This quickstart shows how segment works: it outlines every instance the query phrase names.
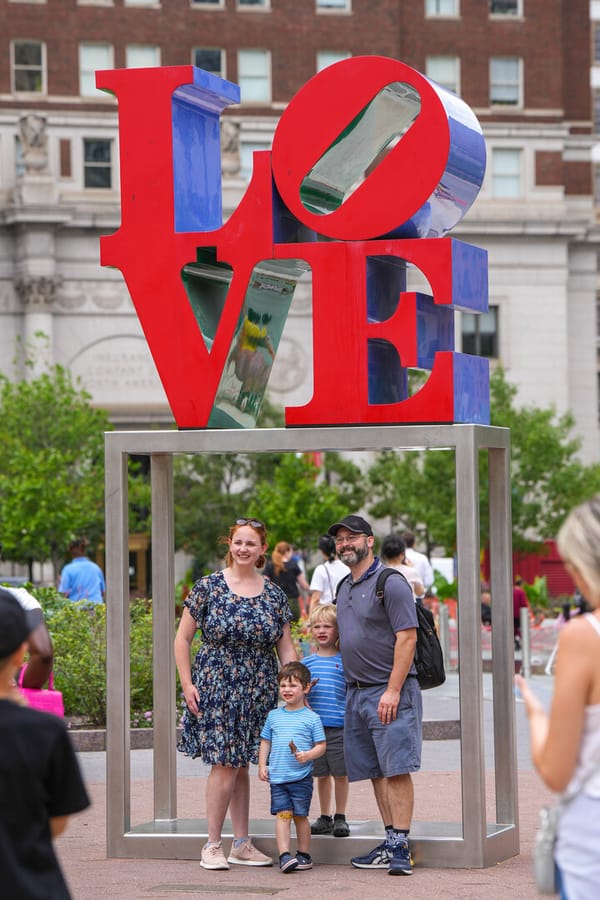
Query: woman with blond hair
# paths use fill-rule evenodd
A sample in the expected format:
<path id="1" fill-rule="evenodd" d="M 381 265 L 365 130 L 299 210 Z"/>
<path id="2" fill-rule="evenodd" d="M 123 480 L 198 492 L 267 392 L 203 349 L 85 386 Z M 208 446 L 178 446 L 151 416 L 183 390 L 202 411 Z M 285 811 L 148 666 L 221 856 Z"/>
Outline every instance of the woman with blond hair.
<path id="1" fill-rule="evenodd" d="M 293 560 L 293 546 L 287 542 L 281 540 L 275 546 L 271 556 L 264 569 L 264 575 L 281 588 L 287 597 L 292 614 L 293 621 L 298 621 L 301 614 L 300 602 L 301 592 L 309 593 L 309 585 L 298 564 Z"/>
<path id="2" fill-rule="evenodd" d="M 560 632 L 556 662 L 554 692 L 549 716 L 523 677 L 517 676 L 515 680 L 525 702 L 530 728 L 531 753 L 534 764 L 544 783 L 552 790 L 561 793 L 565 802 L 559 822 L 555 854 L 561 888 L 561 896 L 567 900 L 586 900 L 597 895 L 600 878 L 600 494 L 577 507 L 570 513 L 560 530 L 557 539 L 558 550 L 576 586 L 591 607 L 592 611 L 569 621 Z"/>

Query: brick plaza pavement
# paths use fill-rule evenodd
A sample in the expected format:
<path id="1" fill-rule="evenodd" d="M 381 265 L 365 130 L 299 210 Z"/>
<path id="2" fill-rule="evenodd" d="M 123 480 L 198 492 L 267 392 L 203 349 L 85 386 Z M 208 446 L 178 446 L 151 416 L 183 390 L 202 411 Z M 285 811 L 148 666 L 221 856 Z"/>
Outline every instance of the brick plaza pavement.
<path id="1" fill-rule="evenodd" d="M 284 875 L 276 868 L 255 868 L 234 866 L 228 871 L 205 871 L 196 860 L 151 860 L 107 859 L 105 828 L 106 805 L 105 754 L 80 752 L 79 756 L 93 802 L 90 809 L 72 818 L 64 836 L 56 844 L 74 900 L 160 898 L 171 900 L 217 895 L 227 898 L 249 898 L 263 895 L 294 899 L 311 895 L 364 900 L 408 896 L 413 900 L 440 898 L 468 900 L 499 900 L 511 894 L 521 900 L 538 897 L 532 878 L 531 853 L 540 806 L 551 797 L 531 768 L 528 749 L 527 728 L 522 702 L 517 701 L 517 722 L 520 846 L 520 855 L 485 869 L 449 869 L 415 868 L 412 877 L 390 877 L 385 870 L 371 871 L 355 870 L 349 865 L 316 865 L 312 871 Z M 423 769 L 415 775 L 415 821 L 440 822 L 460 820 L 460 773 L 459 744 L 455 741 L 437 741 L 424 744 Z M 178 815 L 183 818 L 205 818 L 204 793 L 206 769 L 200 762 L 182 759 L 181 771 L 178 767 Z M 137 823 L 152 820 L 151 751 L 140 750 L 132 752 L 132 822 Z M 458 708 L 458 678 L 451 674 L 445 686 L 424 694 L 426 718 L 453 718 Z M 369 783 L 351 785 L 348 821 L 379 820 Z M 268 786 L 259 782 L 254 769 L 251 790 L 251 817 L 268 819 Z M 493 762 L 490 747 L 486 746 L 489 818 L 494 819 Z M 552 678 L 535 675 L 532 683 L 546 702 L 551 696 Z M 492 702 L 489 676 L 484 675 L 484 695 L 486 711 L 491 712 Z M 312 817 L 318 815 L 317 797 L 313 798 Z"/>

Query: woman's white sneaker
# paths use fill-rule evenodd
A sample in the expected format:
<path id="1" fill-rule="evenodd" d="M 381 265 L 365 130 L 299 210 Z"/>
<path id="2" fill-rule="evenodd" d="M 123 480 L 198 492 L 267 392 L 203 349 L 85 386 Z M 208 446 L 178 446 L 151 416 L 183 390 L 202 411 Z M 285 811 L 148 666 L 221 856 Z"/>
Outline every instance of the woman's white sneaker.
<path id="1" fill-rule="evenodd" d="M 228 863 L 252 866 L 270 866 L 274 863 L 271 858 L 261 852 L 254 846 L 250 840 L 246 840 L 236 848 L 233 844 L 228 859 Z"/>
<path id="2" fill-rule="evenodd" d="M 217 843 L 205 844 L 201 852 L 201 859 L 200 864 L 204 869 L 219 870 L 229 870 L 229 865 L 223 853 L 221 842 Z"/>

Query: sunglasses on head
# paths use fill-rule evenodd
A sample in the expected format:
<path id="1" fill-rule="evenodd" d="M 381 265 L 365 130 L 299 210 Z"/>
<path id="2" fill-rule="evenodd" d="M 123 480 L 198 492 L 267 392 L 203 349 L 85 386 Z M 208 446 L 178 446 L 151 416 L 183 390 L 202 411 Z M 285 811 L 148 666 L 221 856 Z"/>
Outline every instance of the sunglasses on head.
<path id="1" fill-rule="evenodd" d="M 264 529 L 264 523 L 258 520 L 249 518 L 238 518 L 235 524 L 241 526 L 245 525 L 249 525 L 255 528 L 260 528 Z"/>

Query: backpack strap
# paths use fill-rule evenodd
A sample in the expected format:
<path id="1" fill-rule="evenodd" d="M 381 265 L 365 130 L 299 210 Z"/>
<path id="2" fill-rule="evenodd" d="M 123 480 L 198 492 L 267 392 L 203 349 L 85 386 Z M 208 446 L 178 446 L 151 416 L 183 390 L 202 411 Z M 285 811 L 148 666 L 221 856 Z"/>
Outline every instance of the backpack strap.
<path id="1" fill-rule="evenodd" d="M 336 605 L 337 603 L 337 599 L 340 587 L 345 582 L 350 578 L 350 573 L 348 573 L 339 581 L 336 587 L 335 592 L 333 599 L 333 604 Z"/>
<path id="2" fill-rule="evenodd" d="M 385 584 L 388 578 L 393 575 L 399 575 L 406 583 L 410 588 L 410 585 L 403 573 L 396 569 L 391 567 L 383 567 L 379 572 L 376 584 L 375 595 L 383 605 L 384 599 Z"/>

